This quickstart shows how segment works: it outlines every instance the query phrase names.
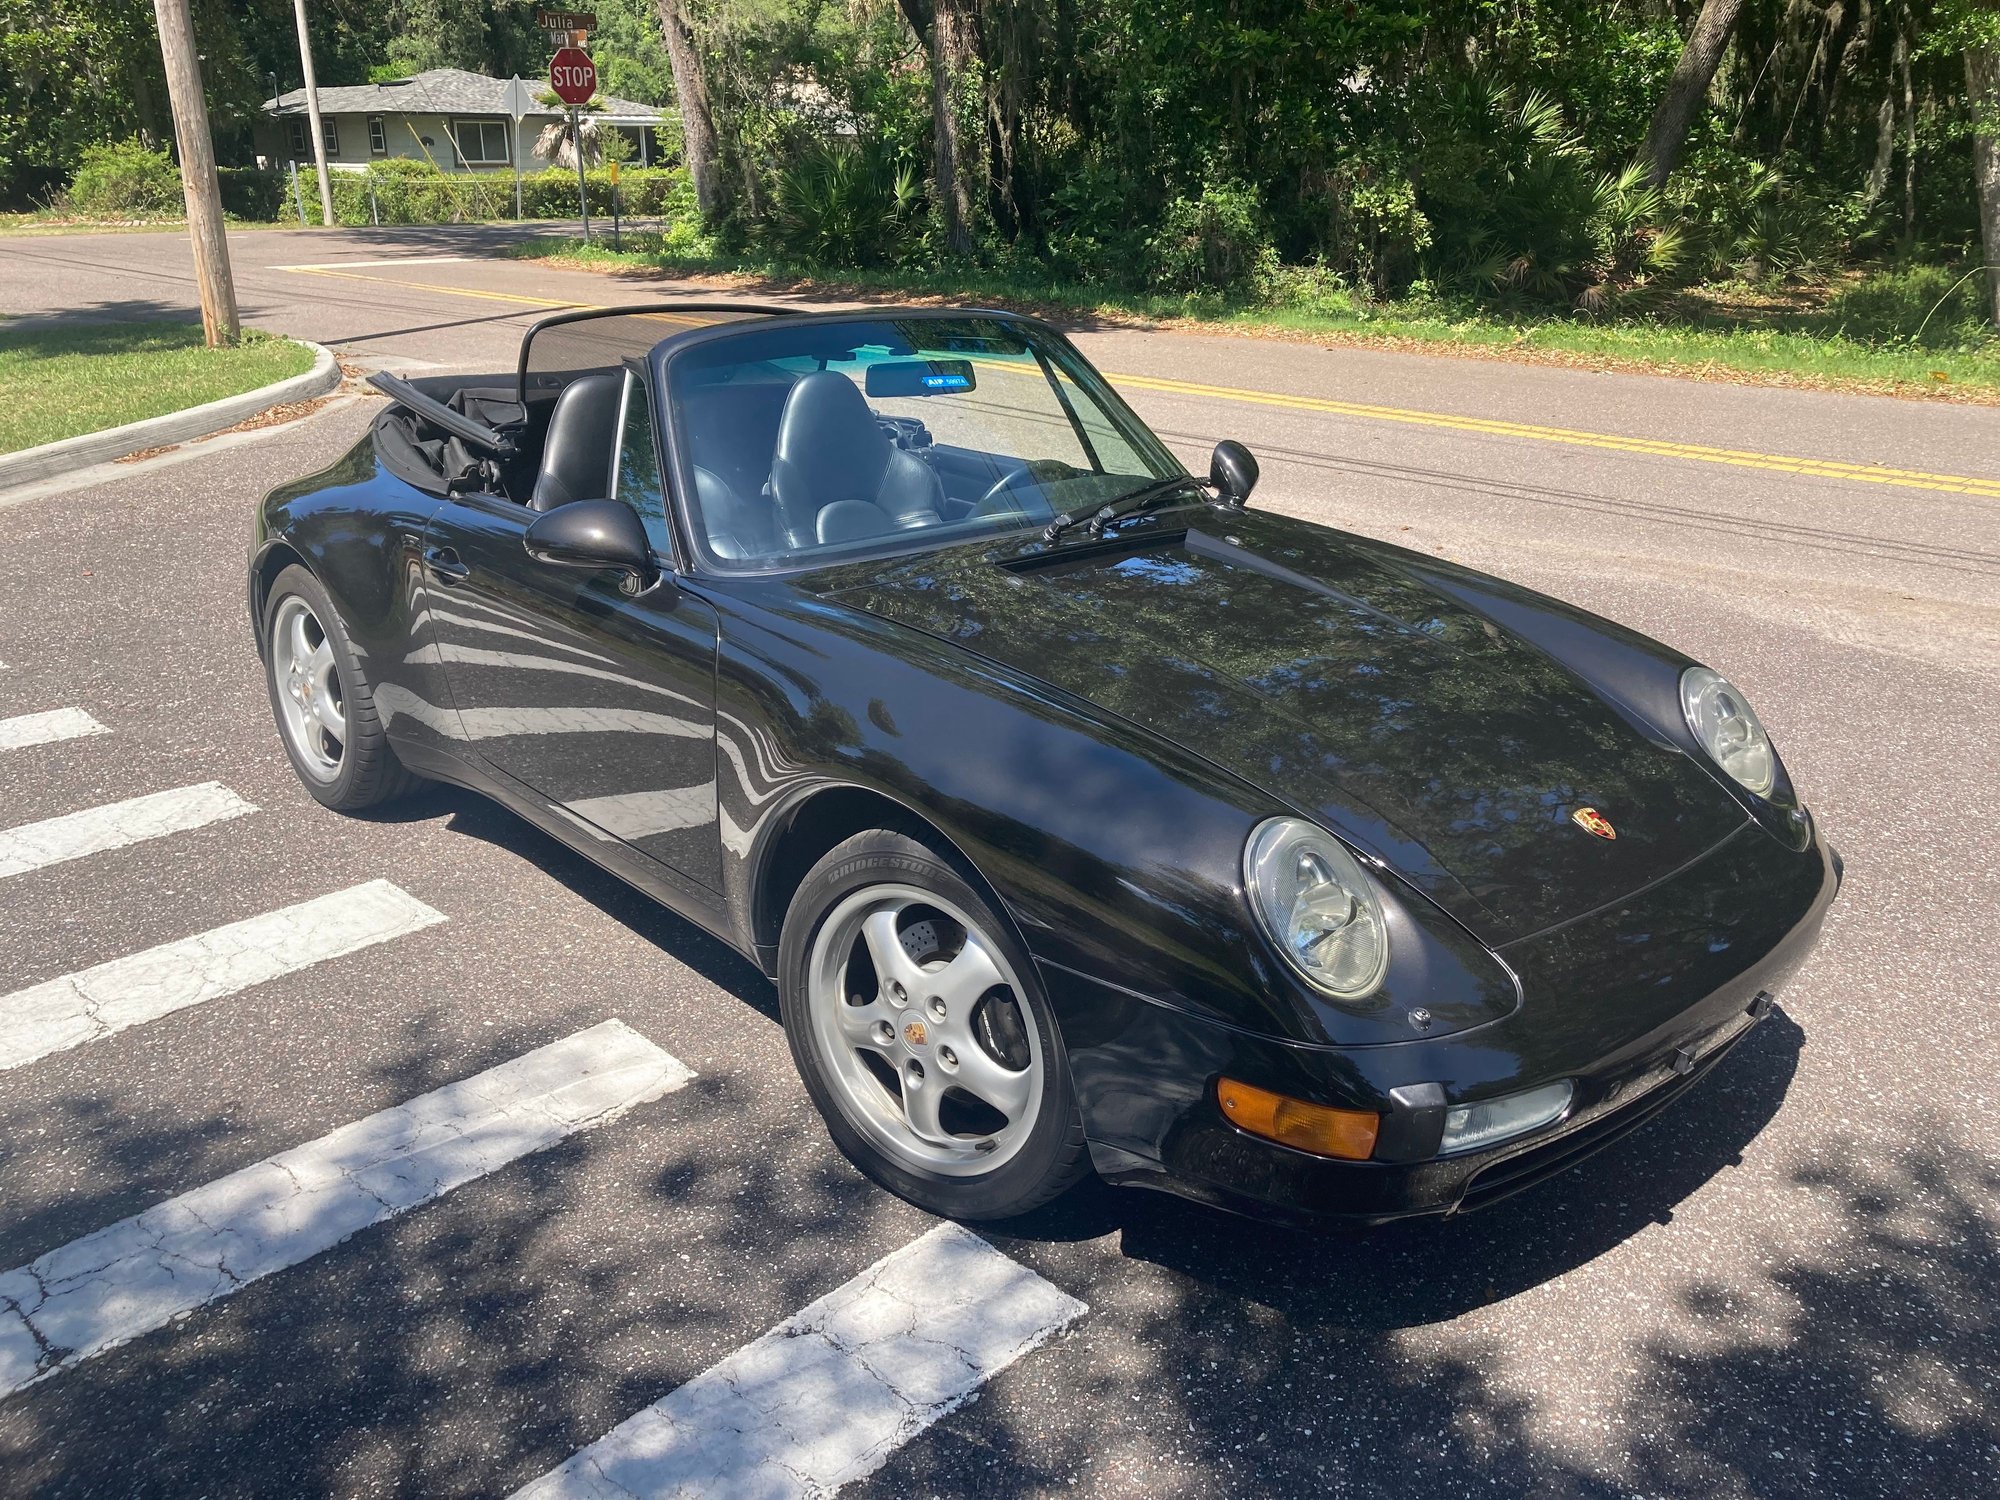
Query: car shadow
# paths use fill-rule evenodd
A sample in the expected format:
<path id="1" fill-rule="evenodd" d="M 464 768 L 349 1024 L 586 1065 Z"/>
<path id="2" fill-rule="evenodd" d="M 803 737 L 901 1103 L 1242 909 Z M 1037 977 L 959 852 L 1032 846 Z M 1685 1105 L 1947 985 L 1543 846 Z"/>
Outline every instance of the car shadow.
<path id="1" fill-rule="evenodd" d="M 487 843 L 525 860 L 674 960 L 771 1020 L 780 1019 L 775 986 L 753 963 L 695 924 L 581 856 L 506 808 L 476 792 L 435 784 L 417 794 L 361 815 L 381 822 L 421 822 L 444 818 L 447 831 Z"/>
<path id="2" fill-rule="evenodd" d="M 980 1226 L 994 1241 L 1068 1243 L 1118 1236 L 1125 1257 L 1158 1265 L 1227 1295 L 1251 1297 L 1310 1322 L 1332 1319 L 1345 1328 L 1397 1329 L 1441 1321 L 1561 1277 L 1652 1225 L 1671 1222 L 1676 1205 L 1734 1166 L 1780 1108 L 1797 1070 L 1805 1032 L 1781 1008 L 1664 1115 L 1556 1177 L 1474 1214 L 1442 1220 L 1418 1219 L 1371 1229 L 1280 1229 L 1261 1224 L 1246 1236 L 1245 1219 L 1164 1193 L 1112 1187 L 1092 1180 L 1032 1215 Z M 481 840 L 525 859 L 671 958 L 772 1020 L 779 1019 L 775 987 L 754 965 L 720 941 L 476 792 L 439 786 L 373 814 L 387 822 L 445 819 L 450 832 Z"/>
<path id="3" fill-rule="evenodd" d="M 1009 1239 L 1069 1241 L 1118 1234 L 1125 1257 L 1158 1265 L 1227 1295 L 1253 1298 L 1310 1324 L 1332 1322 L 1346 1329 L 1394 1330 L 1443 1321 L 1555 1279 L 1602 1255 L 1650 1225 L 1669 1223 L 1678 1204 L 1733 1167 L 1781 1107 L 1797 1069 L 1805 1032 L 1781 1009 L 1662 1116 L 1561 1174 L 1480 1211 L 1448 1219 L 1415 1219 L 1371 1229 L 1245 1229 L 1247 1220 L 1163 1193 L 1122 1191 L 1095 1183 L 1032 1215 L 990 1227 Z"/>

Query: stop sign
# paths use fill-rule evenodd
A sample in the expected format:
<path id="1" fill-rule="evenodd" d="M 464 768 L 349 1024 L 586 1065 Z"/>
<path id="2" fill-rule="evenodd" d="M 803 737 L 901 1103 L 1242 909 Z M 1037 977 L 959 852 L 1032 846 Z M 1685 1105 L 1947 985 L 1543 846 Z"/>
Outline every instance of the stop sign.
<path id="1" fill-rule="evenodd" d="M 552 90 L 564 103 L 578 107 L 587 102 L 597 90 L 597 72 L 591 58 L 579 48 L 563 47 L 556 52 L 550 64 L 549 76 Z"/>

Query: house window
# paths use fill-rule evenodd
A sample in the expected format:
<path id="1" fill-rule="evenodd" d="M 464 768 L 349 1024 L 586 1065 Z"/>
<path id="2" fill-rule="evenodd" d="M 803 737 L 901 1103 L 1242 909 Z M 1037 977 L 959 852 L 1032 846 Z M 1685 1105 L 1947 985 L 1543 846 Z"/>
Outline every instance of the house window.
<path id="1" fill-rule="evenodd" d="M 489 166 L 506 165 L 510 160 L 505 122 L 494 120 L 461 119 L 452 122 L 452 133 L 462 162 L 468 166 Z"/>
<path id="2" fill-rule="evenodd" d="M 311 155 L 307 116 L 292 116 L 287 119 L 292 157 L 301 160 L 309 159 Z M 330 157 L 337 156 L 339 151 L 337 126 L 334 118 L 322 116 L 322 136 L 326 154 Z"/>
<path id="3" fill-rule="evenodd" d="M 368 129 L 370 154 L 374 156 L 385 156 L 387 152 L 385 123 L 381 116 L 369 116 L 368 121 Z"/>

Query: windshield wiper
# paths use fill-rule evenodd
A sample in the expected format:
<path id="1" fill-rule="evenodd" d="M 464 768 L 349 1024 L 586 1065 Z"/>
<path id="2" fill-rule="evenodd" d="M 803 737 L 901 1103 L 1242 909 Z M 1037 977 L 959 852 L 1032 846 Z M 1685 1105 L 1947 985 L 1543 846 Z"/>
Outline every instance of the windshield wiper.
<path id="1" fill-rule="evenodd" d="M 1099 506 L 1085 506 L 1057 516 L 1043 529 L 1042 538 L 1045 543 L 1053 543 L 1068 531 L 1087 522 L 1089 536 L 1099 537 L 1110 522 L 1140 512 L 1182 491 L 1203 488 L 1202 482 L 1189 475 L 1183 474 L 1154 482 Z"/>

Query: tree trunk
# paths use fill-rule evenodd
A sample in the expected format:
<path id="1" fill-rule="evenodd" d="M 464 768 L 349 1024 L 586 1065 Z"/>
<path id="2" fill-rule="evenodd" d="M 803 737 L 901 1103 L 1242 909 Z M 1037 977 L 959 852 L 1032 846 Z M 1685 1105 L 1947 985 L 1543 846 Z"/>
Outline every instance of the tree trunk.
<path id="1" fill-rule="evenodd" d="M 935 0 L 929 41 L 934 115 L 934 179 L 948 247 L 954 254 L 969 254 L 973 248 L 976 206 L 985 197 L 980 166 L 985 110 L 960 112 L 960 99 L 967 73 L 979 62 L 981 51 L 977 0 Z"/>
<path id="2" fill-rule="evenodd" d="M 1735 26 L 1744 0 L 1705 0 L 1654 115 L 1642 153 L 1652 186 L 1663 187 L 1672 172 L 1693 122 L 1707 94 Z"/>
<path id="3" fill-rule="evenodd" d="M 1896 115 L 1893 95 L 1887 95 L 1882 100 L 1877 117 L 1876 147 L 1873 162 L 1866 179 L 1863 202 L 1866 206 L 1873 207 L 1882 197 L 1886 190 L 1893 161 Z"/>
<path id="4" fill-rule="evenodd" d="M 668 51 L 683 128 L 684 160 L 689 170 L 699 210 L 705 219 L 712 219 L 722 209 L 722 184 L 716 132 L 706 81 L 703 75 L 693 33 L 681 0 L 657 0 L 658 12 Z"/>
<path id="5" fill-rule="evenodd" d="M 2000 222 L 2000 47 L 1970 48 L 1965 54 L 1969 101 L 1974 121 L 1973 153 L 1975 189 L 1979 207 L 1989 314 L 1993 326 L 2000 330 L 2000 268 Z"/>
<path id="6" fill-rule="evenodd" d="M 1902 246 L 1906 251 L 1914 243 L 1916 215 L 1915 181 L 1917 154 L 1916 131 L 1916 114 L 1911 57 L 1911 37 L 1907 26 L 1908 10 L 1906 6 L 1899 17 L 1899 28 L 1892 59 L 1900 78 L 1902 101 L 1904 163 L 1903 178 L 1903 219 Z"/>

